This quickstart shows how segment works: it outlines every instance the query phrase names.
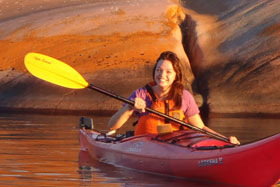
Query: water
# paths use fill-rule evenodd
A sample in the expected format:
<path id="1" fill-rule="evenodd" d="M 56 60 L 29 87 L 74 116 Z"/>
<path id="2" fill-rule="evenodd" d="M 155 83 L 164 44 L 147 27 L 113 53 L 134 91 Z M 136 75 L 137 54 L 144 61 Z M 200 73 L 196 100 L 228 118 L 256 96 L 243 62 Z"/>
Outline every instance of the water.
<path id="1" fill-rule="evenodd" d="M 206 184 L 200 181 L 183 180 L 172 178 L 152 175 L 122 168 L 119 168 L 92 160 L 86 152 L 81 152 L 78 139 L 78 126 L 79 116 L 58 116 L 36 115 L 23 115 L 1 114 L 0 119 L 0 186 L 59 186 L 57 185 L 65 186 L 184 186 L 217 186 L 217 184 Z M 258 140 L 267 136 L 280 132 L 280 119 L 235 119 L 225 118 L 223 119 L 215 118 L 209 120 L 210 127 L 226 135 L 234 135 L 238 136 L 242 143 Z M 106 129 L 106 124 L 109 117 L 93 117 L 96 129 Z M 123 130 L 132 129 L 131 125 L 127 124 Z M 128 123 L 132 123 L 133 119 Z"/>

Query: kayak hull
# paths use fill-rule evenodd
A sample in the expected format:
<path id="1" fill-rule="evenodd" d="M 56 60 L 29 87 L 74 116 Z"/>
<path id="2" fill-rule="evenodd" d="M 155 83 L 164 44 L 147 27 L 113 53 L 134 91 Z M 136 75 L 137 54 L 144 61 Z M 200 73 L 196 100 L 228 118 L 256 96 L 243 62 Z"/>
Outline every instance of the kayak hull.
<path id="1" fill-rule="evenodd" d="M 197 141 L 198 137 L 202 134 L 194 132 L 178 144 L 168 141 L 172 134 L 161 137 L 154 135 L 143 135 L 127 138 L 120 141 L 109 142 L 101 141 L 107 139 L 97 132 L 89 130 L 80 129 L 80 142 L 82 150 L 87 150 L 93 158 L 103 162 L 119 166 L 152 173 L 179 177 L 203 180 L 246 186 L 271 186 L 279 180 L 280 176 L 280 162 L 279 158 L 280 152 L 280 134 L 270 137 L 254 143 L 235 147 L 221 148 L 223 146 L 227 147 L 227 144 L 218 140 L 204 137 L 204 141 Z M 216 144 L 219 148 L 212 146 Z"/>

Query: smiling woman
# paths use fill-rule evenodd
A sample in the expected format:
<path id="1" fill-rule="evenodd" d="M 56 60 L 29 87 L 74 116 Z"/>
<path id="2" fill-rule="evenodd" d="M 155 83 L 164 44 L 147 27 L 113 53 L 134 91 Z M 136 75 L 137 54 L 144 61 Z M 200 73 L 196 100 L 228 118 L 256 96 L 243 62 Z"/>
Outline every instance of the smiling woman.
<path id="1" fill-rule="evenodd" d="M 185 128 L 181 125 L 173 122 L 169 122 L 169 120 L 145 111 L 147 107 L 186 122 L 198 128 L 225 138 L 225 137 L 205 126 L 200 116 L 198 107 L 192 95 L 186 90 L 184 90 L 182 79 L 182 71 L 180 65 L 180 60 L 174 52 L 167 51 L 161 53 L 155 64 L 153 74 L 154 82 L 149 83 L 144 88 L 136 89 L 128 99 L 135 101 L 134 108 L 127 104 L 126 104 L 113 115 L 109 122 L 109 127 L 111 130 L 115 130 L 123 126 L 123 125 L 133 114 L 137 115 L 139 119 L 135 131 L 135 135 L 150 134 L 158 134 L 180 130 Z M 236 137 L 230 137 L 229 141 L 234 144 L 240 144 Z"/>
<path id="2" fill-rule="evenodd" d="M 181 101 L 182 91 L 184 87 L 183 84 L 182 75 L 182 71 L 180 65 L 180 60 L 175 53 L 167 51 L 168 52 L 163 52 L 157 60 L 157 62 L 153 70 L 153 77 L 156 84 L 154 88 L 154 90 L 160 99 L 167 99 L 165 98 L 171 99 L 171 98 L 175 100 L 175 106 L 177 106 L 181 105 Z"/>

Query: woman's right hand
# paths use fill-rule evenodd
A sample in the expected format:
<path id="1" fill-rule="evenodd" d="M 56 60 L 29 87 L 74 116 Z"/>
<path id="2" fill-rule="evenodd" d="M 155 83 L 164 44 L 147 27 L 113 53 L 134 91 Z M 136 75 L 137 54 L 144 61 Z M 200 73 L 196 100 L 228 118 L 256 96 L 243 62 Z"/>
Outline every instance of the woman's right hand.
<path id="1" fill-rule="evenodd" d="M 143 113 L 145 112 L 146 104 L 145 100 L 141 99 L 143 98 L 136 97 L 134 101 L 134 110 L 138 112 Z"/>
<path id="2" fill-rule="evenodd" d="M 230 143 L 238 145 L 240 145 L 240 143 L 238 139 L 234 136 L 230 136 L 229 139 Z"/>

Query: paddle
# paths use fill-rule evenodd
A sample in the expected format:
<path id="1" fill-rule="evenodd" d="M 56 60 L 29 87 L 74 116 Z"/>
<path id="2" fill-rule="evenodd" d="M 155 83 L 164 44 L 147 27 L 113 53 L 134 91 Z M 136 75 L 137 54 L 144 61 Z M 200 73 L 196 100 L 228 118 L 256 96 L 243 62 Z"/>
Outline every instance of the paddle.
<path id="1" fill-rule="evenodd" d="M 126 103 L 130 105 L 134 106 L 134 102 L 128 99 L 113 93 L 105 90 L 87 82 L 77 71 L 70 66 L 58 60 L 48 56 L 36 53 L 28 53 L 25 57 L 24 61 L 27 69 L 31 74 L 41 79 L 54 84 L 68 88 L 77 89 L 89 88 L 96 91 L 116 99 Z M 230 141 L 225 137 L 209 132 L 205 130 L 182 121 L 157 111 L 150 108 L 146 108 L 147 111 L 168 119 L 181 125 L 189 128 L 193 130 L 201 132 L 219 140 L 230 143 Z"/>

